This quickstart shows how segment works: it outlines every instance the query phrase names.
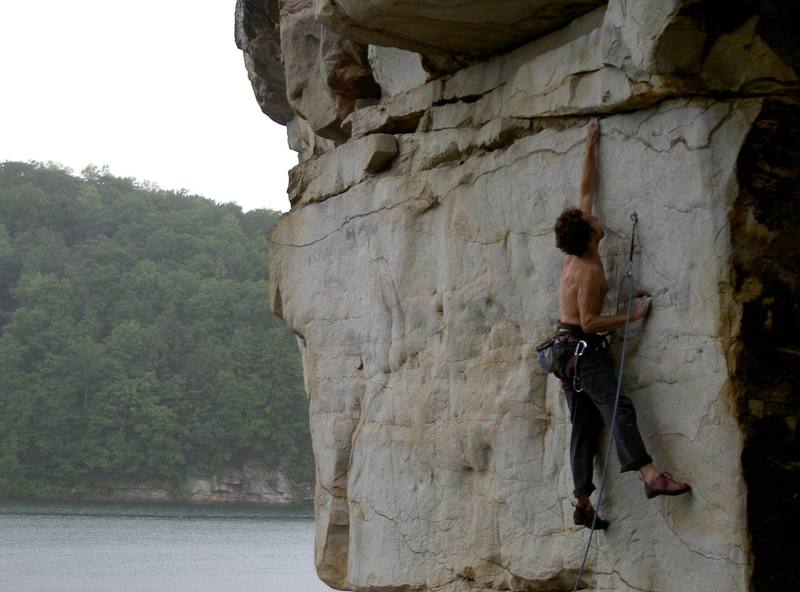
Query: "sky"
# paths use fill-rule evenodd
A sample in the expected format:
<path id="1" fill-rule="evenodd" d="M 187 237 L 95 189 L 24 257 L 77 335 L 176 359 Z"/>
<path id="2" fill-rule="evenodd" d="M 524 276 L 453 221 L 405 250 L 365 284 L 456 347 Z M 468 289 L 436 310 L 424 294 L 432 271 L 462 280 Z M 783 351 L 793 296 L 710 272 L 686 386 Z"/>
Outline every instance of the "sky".
<path id="1" fill-rule="evenodd" d="M 185 189 L 222 203 L 234 201 L 244 209 L 267 208 L 285 212 L 290 207 L 286 195 L 287 170 L 297 163 L 296 154 L 287 148 L 285 128 L 262 114 L 253 94 L 240 52 L 234 43 L 234 0 L 138 0 L 132 3 L 109 0 L 4 0 L 0 5 L 0 160 L 56 161 L 78 172 L 88 164 L 108 165 L 113 175 L 154 182 L 165 189 Z"/>

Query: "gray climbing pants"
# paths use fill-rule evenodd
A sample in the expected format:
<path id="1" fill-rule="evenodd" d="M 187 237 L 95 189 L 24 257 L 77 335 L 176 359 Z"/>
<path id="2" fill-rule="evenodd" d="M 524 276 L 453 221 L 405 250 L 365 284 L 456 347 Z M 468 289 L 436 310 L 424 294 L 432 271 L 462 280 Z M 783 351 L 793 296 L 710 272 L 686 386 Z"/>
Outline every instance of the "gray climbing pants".
<path id="1" fill-rule="evenodd" d="M 577 339 L 588 338 L 589 346 L 577 365 L 578 380 L 583 392 L 575 392 L 571 376 L 562 378 L 562 387 L 566 397 L 571 417 L 572 428 L 570 444 L 570 458 L 576 497 L 590 494 L 596 489 L 592 481 L 594 458 L 598 450 L 600 434 L 604 423 L 610 427 L 613 412 L 617 381 L 613 368 L 613 361 L 608 351 L 595 336 L 575 332 Z M 617 410 L 617 417 L 613 435 L 622 472 L 633 471 L 653 462 L 646 450 L 637 426 L 635 410 L 632 402 L 626 395 L 621 395 Z M 565 367 L 575 351 L 576 342 L 566 341 L 554 344 L 554 354 L 562 375 L 566 376 Z"/>

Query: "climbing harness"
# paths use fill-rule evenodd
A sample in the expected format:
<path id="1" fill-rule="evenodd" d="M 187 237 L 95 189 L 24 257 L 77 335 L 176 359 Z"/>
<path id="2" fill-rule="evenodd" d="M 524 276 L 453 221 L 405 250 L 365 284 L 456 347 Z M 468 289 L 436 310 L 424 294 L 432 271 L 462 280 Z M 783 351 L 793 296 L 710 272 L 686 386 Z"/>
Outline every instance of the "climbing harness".
<path id="1" fill-rule="evenodd" d="M 602 502 L 604 489 L 609 462 L 614 430 L 617 418 L 618 404 L 620 399 L 626 349 L 634 299 L 635 285 L 633 269 L 633 260 L 636 243 L 636 234 L 638 222 L 638 215 L 634 212 L 630 218 L 633 224 L 631 234 L 630 249 L 626 272 L 621 281 L 617 296 L 617 305 L 619 309 L 619 301 L 625 281 L 629 281 L 629 296 L 623 335 L 623 342 L 621 351 L 617 385 L 611 423 L 609 427 L 609 432 L 602 475 L 602 479 L 598 493 L 597 505 L 595 509 L 588 539 L 578 575 L 572 592 L 577 592 L 582 578 L 597 520 Z"/>

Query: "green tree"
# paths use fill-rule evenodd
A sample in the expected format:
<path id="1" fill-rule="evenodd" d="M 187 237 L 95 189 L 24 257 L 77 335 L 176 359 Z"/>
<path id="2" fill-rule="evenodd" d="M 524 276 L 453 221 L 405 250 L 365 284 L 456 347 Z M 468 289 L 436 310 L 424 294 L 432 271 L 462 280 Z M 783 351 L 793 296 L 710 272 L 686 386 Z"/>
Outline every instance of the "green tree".
<path id="1" fill-rule="evenodd" d="M 266 309 L 266 233 L 280 215 L 263 209 L 245 213 L 235 204 L 218 205 L 201 197 L 111 175 L 107 168 L 87 167 L 79 178 L 55 164 L 0 162 L 0 341 L 0 495 L 26 495 L 122 482 L 181 478 L 193 469 L 213 470 L 255 459 L 284 469 L 301 482 L 313 476 L 305 393 L 294 335 Z"/>

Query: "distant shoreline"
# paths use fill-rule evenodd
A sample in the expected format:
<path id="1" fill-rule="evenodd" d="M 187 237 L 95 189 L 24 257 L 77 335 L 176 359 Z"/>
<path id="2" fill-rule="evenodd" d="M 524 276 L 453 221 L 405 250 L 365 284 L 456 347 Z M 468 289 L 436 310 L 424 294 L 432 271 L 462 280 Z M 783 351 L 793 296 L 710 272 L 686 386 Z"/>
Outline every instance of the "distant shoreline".
<path id="1" fill-rule="evenodd" d="M 137 489 L 135 493 L 129 490 L 110 492 L 106 489 L 99 489 L 82 492 L 77 491 L 36 495 L 13 496 L 0 494 L 0 502 L 19 501 L 64 502 L 80 501 L 85 502 L 124 502 L 147 503 L 183 503 L 197 505 L 213 505 L 217 504 L 234 505 L 284 505 L 288 506 L 313 503 L 313 494 L 298 495 L 293 497 L 265 497 L 243 496 L 237 497 L 212 495 L 203 497 L 189 496 L 160 489 L 142 490 Z"/>
<path id="2" fill-rule="evenodd" d="M 210 474 L 195 472 L 180 480 L 146 481 L 118 481 L 71 487 L 56 487 L 45 484 L 38 485 L 30 484 L 13 493 L 0 491 L 0 500 L 85 501 L 138 502 L 220 504 L 286 505 L 310 502 L 314 499 L 314 484 L 293 482 L 281 470 L 269 470 L 262 465 L 251 463 L 240 469 L 227 467 Z"/>

